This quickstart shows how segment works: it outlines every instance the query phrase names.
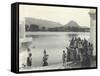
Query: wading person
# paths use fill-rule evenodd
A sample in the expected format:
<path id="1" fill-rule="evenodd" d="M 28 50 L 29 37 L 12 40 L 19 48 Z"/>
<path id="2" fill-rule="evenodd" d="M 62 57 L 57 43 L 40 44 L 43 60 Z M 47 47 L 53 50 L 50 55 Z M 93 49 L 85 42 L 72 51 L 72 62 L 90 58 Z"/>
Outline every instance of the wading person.
<path id="1" fill-rule="evenodd" d="M 48 57 L 47 53 L 46 55 L 46 50 L 44 50 L 43 62 L 43 66 L 48 66 L 48 61 L 47 63 Z"/>
<path id="2" fill-rule="evenodd" d="M 67 58 L 65 51 L 63 49 L 62 61 L 63 59 L 63 66 L 67 65 L 66 64 L 66 56 Z"/>
<path id="3" fill-rule="evenodd" d="M 27 66 L 31 67 L 32 65 L 32 53 L 29 53 L 29 56 L 27 58 Z"/>

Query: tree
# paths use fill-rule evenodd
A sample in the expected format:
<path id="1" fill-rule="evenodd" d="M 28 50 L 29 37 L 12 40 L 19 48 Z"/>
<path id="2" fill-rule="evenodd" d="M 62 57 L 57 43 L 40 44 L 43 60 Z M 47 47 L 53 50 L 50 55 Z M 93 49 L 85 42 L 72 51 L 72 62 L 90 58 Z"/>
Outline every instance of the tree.
<path id="1" fill-rule="evenodd" d="M 42 31 L 45 31 L 46 29 L 46 27 L 42 27 Z"/>

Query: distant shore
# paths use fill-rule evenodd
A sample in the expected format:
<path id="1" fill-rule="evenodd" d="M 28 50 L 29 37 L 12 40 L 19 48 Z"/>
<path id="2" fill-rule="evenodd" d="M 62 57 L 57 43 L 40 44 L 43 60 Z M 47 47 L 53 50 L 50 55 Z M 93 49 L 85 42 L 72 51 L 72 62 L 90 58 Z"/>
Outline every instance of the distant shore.
<path id="1" fill-rule="evenodd" d="M 55 34 L 80 34 L 78 33 L 84 34 L 89 33 L 91 32 L 54 32 L 44 31 L 46 32 L 40 31 L 36 31 L 38 32 L 25 32 L 25 35 L 41 35 L 39 34 L 44 35 L 46 35 L 50 34 L 48 35 L 52 34 L 50 35 Z"/>

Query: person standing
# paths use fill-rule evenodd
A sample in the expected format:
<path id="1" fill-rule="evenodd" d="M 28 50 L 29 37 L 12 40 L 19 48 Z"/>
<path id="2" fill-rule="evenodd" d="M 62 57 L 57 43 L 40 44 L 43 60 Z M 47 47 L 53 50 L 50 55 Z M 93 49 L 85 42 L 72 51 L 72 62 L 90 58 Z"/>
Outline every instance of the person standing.
<path id="1" fill-rule="evenodd" d="M 43 62 L 43 66 L 48 66 L 48 61 L 47 63 L 48 57 L 47 53 L 46 55 L 46 50 L 44 50 Z"/>
<path id="2" fill-rule="evenodd" d="M 70 60 L 70 48 L 67 48 L 66 46 L 67 52 L 67 54 L 66 59 L 68 63 Z"/>
<path id="3" fill-rule="evenodd" d="M 29 56 L 27 58 L 27 66 L 31 67 L 32 65 L 32 53 L 29 53 Z"/>
<path id="4" fill-rule="evenodd" d="M 66 56 L 67 58 L 65 51 L 63 49 L 62 61 L 63 59 L 63 66 L 67 65 L 66 64 Z"/>
<path id="5" fill-rule="evenodd" d="M 70 42 L 70 45 L 68 46 L 73 47 L 74 46 L 74 42 L 75 40 L 73 36 Z"/>

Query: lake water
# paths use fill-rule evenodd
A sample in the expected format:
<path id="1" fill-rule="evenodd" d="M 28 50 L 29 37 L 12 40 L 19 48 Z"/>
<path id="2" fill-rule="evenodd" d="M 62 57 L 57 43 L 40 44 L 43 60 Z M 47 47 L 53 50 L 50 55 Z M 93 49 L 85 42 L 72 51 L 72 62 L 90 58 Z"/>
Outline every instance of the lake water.
<path id="1" fill-rule="evenodd" d="M 62 63 L 62 53 L 64 49 L 66 52 L 66 47 L 68 47 L 71 39 L 72 39 L 73 36 L 80 37 L 83 39 L 86 38 L 88 41 L 90 38 L 90 33 L 88 32 L 77 32 L 79 33 L 71 32 L 27 32 L 29 33 L 25 33 L 27 34 L 26 37 L 32 37 L 32 44 L 30 48 L 32 53 L 32 65 L 33 67 L 37 67 L 42 66 L 43 62 L 42 60 L 43 56 L 44 48 L 49 56 L 48 59 L 48 63 L 49 65 L 53 65 L 58 63 Z M 27 52 L 27 50 L 25 49 L 23 50 L 25 51 L 20 52 L 20 58 L 19 56 L 20 60 L 19 58 L 20 62 L 19 60 L 20 67 L 22 64 L 26 64 L 26 60 L 28 55 Z M 19 50 L 21 51 L 21 49 Z"/>

